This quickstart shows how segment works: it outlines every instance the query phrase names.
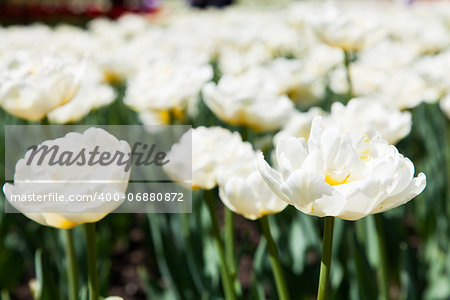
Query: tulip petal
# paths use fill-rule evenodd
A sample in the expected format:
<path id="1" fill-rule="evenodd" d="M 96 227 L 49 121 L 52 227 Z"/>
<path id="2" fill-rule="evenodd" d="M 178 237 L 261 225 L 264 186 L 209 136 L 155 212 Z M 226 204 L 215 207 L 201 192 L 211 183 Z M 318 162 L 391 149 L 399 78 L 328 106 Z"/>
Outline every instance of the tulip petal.
<path id="1" fill-rule="evenodd" d="M 281 191 L 281 186 L 284 181 L 280 173 L 269 166 L 269 164 L 265 161 L 262 153 L 259 153 L 257 160 L 257 166 L 260 173 L 262 177 L 266 183 L 275 194 L 282 200 L 288 203 L 292 203 L 290 202 L 288 197 Z"/>
<path id="2" fill-rule="evenodd" d="M 368 215 L 376 204 L 386 196 L 385 186 L 378 180 L 371 178 L 341 185 L 334 187 L 343 194 L 346 200 L 345 208 L 338 217 L 347 220 L 356 220 Z"/>
<path id="3" fill-rule="evenodd" d="M 295 170 L 281 187 L 282 191 L 297 209 L 305 213 L 321 217 L 326 216 L 335 216 L 339 214 L 344 207 L 345 203 L 341 195 L 331 186 L 325 183 L 324 179 L 319 176 L 314 172 L 301 170 Z"/>
<path id="4" fill-rule="evenodd" d="M 308 154 L 306 142 L 303 138 L 286 137 L 279 140 L 277 145 L 276 150 L 277 161 L 284 178 L 287 178 L 289 173 L 297 169 L 301 168 L 304 161 Z"/>
<path id="5" fill-rule="evenodd" d="M 383 212 L 393 208 L 397 207 L 406 203 L 421 193 L 425 189 L 426 183 L 426 177 L 424 173 L 420 173 L 419 175 L 412 180 L 407 188 L 400 193 L 387 198 L 377 207 L 370 213 L 374 213 L 372 214 Z"/>

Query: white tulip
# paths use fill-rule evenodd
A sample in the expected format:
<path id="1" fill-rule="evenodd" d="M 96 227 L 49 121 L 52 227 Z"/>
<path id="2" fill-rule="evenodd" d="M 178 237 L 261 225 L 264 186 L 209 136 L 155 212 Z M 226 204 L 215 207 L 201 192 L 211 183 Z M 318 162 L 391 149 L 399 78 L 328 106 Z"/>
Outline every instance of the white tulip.
<path id="1" fill-rule="evenodd" d="M 279 95 L 287 95 L 291 100 L 304 107 L 308 107 L 315 103 L 319 102 L 323 98 L 325 91 L 325 76 L 328 70 L 323 71 L 326 67 L 324 65 L 333 60 L 333 55 L 328 52 L 328 56 L 319 59 L 322 47 L 317 47 L 315 55 L 315 58 L 309 57 L 305 57 L 302 59 L 295 59 L 277 58 L 263 65 L 251 68 L 242 76 L 253 76 L 256 78 L 261 78 L 261 85 L 265 85 L 276 84 Z M 315 65 L 316 59 L 321 62 L 323 69 Z M 324 46 L 332 51 L 336 49 Z"/>
<path id="2" fill-rule="evenodd" d="M 432 100 L 438 100 L 443 96 L 450 92 L 450 75 L 449 71 L 450 65 L 450 52 L 446 51 L 437 55 L 432 55 L 424 56 L 417 60 L 413 66 L 413 70 L 425 81 L 426 85 L 432 89 L 436 91 L 437 98 Z"/>
<path id="3" fill-rule="evenodd" d="M 71 101 L 64 105 L 59 107 L 52 111 L 47 115 L 49 122 L 55 124 L 63 124 L 76 122 L 88 115 L 90 111 L 112 103 L 116 97 L 116 94 L 114 90 L 111 86 L 104 84 L 93 85 L 81 86 L 77 94 Z"/>
<path id="4" fill-rule="evenodd" d="M 219 196 L 222 201 L 230 210 L 243 216 L 248 219 L 253 220 L 260 218 L 266 215 L 277 213 L 283 210 L 288 204 L 279 199 L 265 183 L 258 170 L 256 164 L 256 152 L 254 158 L 247 160 L 239 160 L 221 169 L 218 176 L 219 188 Z"/>
<path id="5" fill-rule="evenodd" d="M 117 95 L 114 89 L 109 85 L 103 83 L 103 74 L 100 69 L 91 64 L 86 67 L 86 76 L 83 77 L 78 91 L 71 101 L 66 104 L 61 106 L 50 112 L 47 116 L 50 123 L 57 124 L 61 124 L 77 122 L 86 116 L 91 111 L 110 104 L 114 101 Z"/>
<path id="6" fill-rule="evenodd" d="M 326 5 L 320 15 L 314 15 L 314 18 L 310 17 L 310 23 L 312 28 L 318 39 L 327 44 L 334 47 L 340 48 L 347 51 L 358 51 L 362 49 L 372 42 L 378 39 L 381 35 L 378 24 L 375 21 L 375 17 L 362 10 L 348 11 L 349 12 L 339 10 L 335 7 Z"/>
<path id="7" fill-rule="evenodd" d="M 390 36 L 395 40 L 408 41 L 406 42 L 414 43 L 422 54 L 434 54 L 441 51 L 450 45 L 450 39 L 448 35 L 448 30 L 443 22 L 437 18 L 435 14 L 422 14 L 403 9 L 399 10 L 395 10 L 394 14 L 388 13 L 380 14 L 381 20 L 379 20 L 387 30 Z M 406 27 L 405 24 L 409 24 Z"/>
<path id="8" fill-rule="evenodd" d="M 250 68 L 269 61 L 275 57 L 289 54 L 298 53 L 298 48 L 302 45 L 297 32 L 288 26 L 283 17 L 283 12 L 279 10 L 265 11 L 251 11 L 235 9 L 230 9 L 225 12 L 216 16 L 211 25 L 213 29 L 209 33 L 210 39 L 213 38 L 216 40 L 217 55 L 219 68 L 222 74 L 237 75 L 244 72 Z"/>
<path id="9" fill-rule="evenodd" d="M 89 22 L 88 25 L 89 30 L 95 34 L 101 36 L 107 36 L 111 38 L 115 38 L 128 39 L 140 34 L 144 33 L 147 28 L 149 27 L 150 23 L 148 19 L 142 16 L 134 14 L 127 14 L 120 17 L 117 21 L 113 21 L 103 18 L 97 18 Z"/>
<path id="10" fill-rule="evenodd" d="M 40 156 L 33 156 L 32 149 L 27 151 L 24 158 L 17 161 L 14 177 L 14 184 L 6 183 L 3 188 L 4 194 L 11 205 L 32 220 L 43 225 L 61 228 L 71 228 L 79 224 L 97 222 L 118 207 L 124 200 L 124 194 L 127 187 L 130 174 L 130 170 L 116 162 L 103 166 L 87 164 L 87 155 L 97 147 L 99 152 L 108 152 L 112 156 L 118 151 L 125 153 L 125 159 L 131 151 L 130 145 L 125 141 L 121 141 L 101 128 L 89 128 L 83 134 L 72 132 L 61 138 L 46 141 L 37 146 L 59 147 L 58 152 L 61 158 L 65 150 L 73 153 L 73 157 L 65 159 L 74 159 L 84 150 L 85 157 L 84 164 L 81 158 L 77 158 L 77 163 L 69 166 L 60 164 L 50 165 L 52 155 L 45 155 L 42 164 L 38 164 Z M 17 195 L 21 196 L 34 194 L 42 197 L 53 194 L 64 196 L 64 201 L 15 201 Z M 118 201 L 102 201 L 100 197 L 93 197 L 103 194 L 118 194 L 122 197 Z M 72 201 L 74 195 L 85 196 L 90 196 L 92 201 Z M 31 164 L 27 162 L 32 158 Z"/>
<path id="11" fill-rule="evenodd" d="M 395 108 L 390 107 L 381 101 L 375 98 L 356 98 L 349 101 L 347 105 L 337 102 L 333 103 L 331 107 L 331 112 L 329 118 L 330 123 L 337 127 L 343 132 L 356 136 L 362 134 L 373 135 L 376 131 L 380 134 L 382 138 L 386 140 L 391 144 L 395 144 L 405 137 L 410 133 L 412 124 L 412 118 L 411 113 L 407 111 L 403 112 Z"/>
<path id="12" fill-rule="evenodd" d="M 289 120 L 285 125 L 274 137 L 273 141 L 275 146 L 276 146 L 280 139 L 287 136 L 290 137 L 302 137 L 308 140 L 309 136 L 313 119 L 317 116 L 324 116 L 325 112 L 321 108 L 313 107 L 309 111 L 305 112 L 297 112 L 293 114 Z"/>
<path id="13" fill-rule="evenodd" d="M 218 51 L 219 60 L 218 64 L 220 70 L 222 74 L 233 75 L 237 75 L 244 72 L 254 66 L 255 66 L 271 60 L 272 56 L 269 50 L 264 45 L 257 43 L 251 44 L 244 49 L 237 48 L 227 43 L 223 43 L 220 47 Z"/>
<path id="14" fill-rule="evenodd" d="M 148 110 L 156 110 L 165 111 L 173 109 L 185 110 L 192 101 L 196 102 L 200 91 L 204 83 L 212 79 L 213 73 L 211 66 L 206 64 L 199 65 L 190 63 L 186 61 L 182 62 L 164 61 L 148 66 L 131 79 L 128 84 L 126 94 L 124 100 L 125 104 L 140 112 Z"/>
<path id="15" fill-rule="evenodd" d="M 398 69 L 389 72 L 379 91 L 379 98 L 385 100 L 388 105 L 401 109 L 408 109 L 416 106 L 423 102 L 435 102 L 440 99 L 441 94 L 438 90 L 431 86 L 413 70 L 410 68 Z"/>
<path id="16" fill-rule="evenodd" d="M 23 61 L 19 60 L 11 61 L 3 70 L 0 66 L 0 104 L 3 109 L 15 116 L 31 121 L 38 121 L 44 118 L 49 112 L 62 105 L 70 101 L 75 95 L 78 89 L 84 67 L 81 65 L 53 55 L 44 57 L 29 57 Z"/>
<path id="17" fill-rule="evenodd" d="M 396 42 L 386 39 L 376 44 L 372 47 L 366 48 L 359 53 L 357 62 L 367 66 L 384 70 L 387 70 L 395 68 L 403 67 L 411 63 L 420 55 L 419 50 L 415 43 L 409 42 Z"/>
<path id="18" fill-rule="evenodd" d="M 173 145 L 166 158 L 172 162 L 164 166 L 164 170 L 170 177 L 176 181 L 186 179 L 188 173 L 192 173 L 192 183 L 191 185 L 193 189 L 203 189 L 208 190 L 214 188 L 217 184 L 217 178 L 219 170 L 236 161 L 248 160 L 255 156 L 251 144 L 247 142 L 243 142 L 238 132 L 233 133 L 228 130 L 221 127 L 199 127 L 189 131 L 181 138 L 179 143 Z M 186 151 L 186 147 L 190 147 L 192 143 L 192 157 L 188 157 L 191 153 Z"/>
<path id="19" fill-rule="evenodd" d="M 313 119 L 317 116 L 323 116 L 322 127 L 335 126 L 341 131 L 349 135 L 357 137 L 362 134 L 372 135 L 378 132 L 382 138 L 386 140 L 391 144 L 395 144 L 409 134 L 411 129 L 412 123 L 411 113 L 407 111 L 403 112 L 387 105 L 378 98 L 355 98 L 350 100 L 347 105 L 337 102 L 332 104 L 330 113 L 326 114 L 319 108 L 313 107 L 308 112 L 302 113 L 298 112 L 293 115 L 280 132 L 274 136 L 274 144 L 276 145 L 282 137 L 288 136 L 295 137 L 301 137 L 308 140 Z"/>
<path id="20" fill-rule="evenodd" d="M 410 67 L 380 68 L 357 62 L 350 66 L 353 93 L 357 96 L 368 97 L 374 97 L 382 100 L 387 105 L 401 110 L 412 108 L 423 102 L 435 102 L 442 96 L 443 89 L 429 83 Z M 330 73 L 330 89 L 337 93 L 345 93 L 348 88 L 345 68 L 339 68 Z"/>
<path id="21" fill-rule="evenodd" d="M 283 125 L 295 110 L 293 104 L 287 96 L 279 96 L 278 91 L 279 87 L 276 82 L 268 80 L 255 73 L 248 73 L 241 76 L 236 77 L 228 75 L 224 75 L 220 80 L 218 84 L 210 83 L 206 84 L 203 89 L 203 96 L 206 104 L 218 118 L 232 125 L 247 126 L 257 131 L 269 131 L 278 129 Z"/>
<path id="22" fill-rule="evenodd" d="M 348 136 L 341 133 L 337 128 L 329 127 L 322 131 L 321 126 L 321 117 L 316 117 L 313 122 L 309 139 L 287 137 L 280 140 L 276 148 L 276 158 L 280 171 L 271 168 L 264 159 L 262 155 L 258 158 L 258 168 L 269 187 L 284 201 L 294 206 L 299 210 L 307 214 L 321 217 L 328 216 L 333 216 L 348 220 L 356 220 L 368 215 L 385 211 L 394 208 L 407 202 L 422 192 L 426 185 L 426 176 L 421 172 L 418 177 L 414 177 L 414 166 L 410 160 L 401 155 L 395 147 L 389 144 L 378 135 L 372 136 L 362 136 L 357 140 L 353 140 Z"/>

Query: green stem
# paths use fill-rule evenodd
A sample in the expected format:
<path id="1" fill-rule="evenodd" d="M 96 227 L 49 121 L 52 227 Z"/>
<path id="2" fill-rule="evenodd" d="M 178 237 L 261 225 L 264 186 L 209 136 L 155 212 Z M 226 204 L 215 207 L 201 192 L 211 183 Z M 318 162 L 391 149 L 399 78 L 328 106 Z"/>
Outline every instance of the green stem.
<path id="1" fill-rule="evenodd" d="M 72 229 L 61 229 L 64 233 L 65 238 L 64 243 L 65 241 L 65 250 L 67 269 L 67 273 L 69 288 L 69 300 L 78 300 L 78 275 L 76 257 L 74 247 L 73 237 L 73 233 Z"/>
<path id="2" fill-rule="evenodd" d="M 99 300 L 98 279 L 97 268 L 96 245 L 96 236 L 95 223 L 85 223 L 84 226 L 86 238 L 87 251 L 88 271 L 89 298 L 91 300 Z"/>
<path id="3" fill-rule="evenodd" d="M 212 230 L 213 236 L 217 249 L 219 255 L 221 276 L 222 277 L 224 293 L 227 300 L 236 300 L 236 297 L 232 282 L 232 277 L 231 277 L 226 259 L 224 247 L 221 237 L 219 223 L 216 214 L 214 199 L 213 195 L 213 191 L 205 191 L 205 201 L 207 205 L 209 212 L 212 224 Z"/>
<path id="4" fill-rule="evenodd" d="M 324 222 L 324 229 L 322 251 L 322 257 L 321 262 L 319 283 L 318 294 L 318 300 L 323 300 L 328 299 L 329 295 L 329 285 L 331 263 L 332 253 L 333 233 L 334 227 L 334 217 L 325 217 Z"/>
<path id="5" fill-rule="evenodd" d="M 353 98 L 353 86 L 351 78 L 350 63 L 351 65 L 351 52 L 347 50 L 344 50 L 344 62 L 346 70 L 346 75 L 347 83 L 348 87 L 347 96 L 348 97 L 347 102 L 351 99 Z"/>
<path id="6" fill-rule="evenodd" d="M 190 228 L 189 219 L 190 215 L 186 213 L 181 213 L 183 214 L 179 214 L 181 218 L 181 223 L 183 236 L 185 243 L 185 249 L 187 260 L 186 259 L 187 266 L 191 274 L 195 287 L 200 291 L 204 291 L 207 289 L 204 285 L 202 280 L 201 273 L 195 259 L 193 252 L 194 247 L 192 247 L 191 240 Z"/>
<path id="7" fill-rule="evenodd" d="M 237 279 L 237 274 L 235 257 L 234 248 L 234 238 L 235 240 L 234 231 L 234 213 L 226 207 L 224 208 L 225 212 L 224 220 L 225 228 L 224 236 L 225 242 L 225 254 L 230 274 L 235 289 L 237 294 L 241 294 L 241 287 L 239 282 Z"/>
<path id="8" fill-rule="evenodd" d="M 242 141 L 246 141 L 248 140 L 247 131 L 247 127 L 243 126 L 242 125 L 239 129 L 240 134 L 242 139 Z"/>
<path id="9" fill-rule="evenodd" d="M 380 286 L 381 294 L 381 299 L 385 300 L 389 299 L 388 269 L 386 253 L 386 249 L 384 236 L 384 232 L 383 219 L 381 214 L 374 215 L 376 228 L 378 252 L 379 260 L 378 277 Z"/>
<path id="10" fill-rule="evenodd" d="M 225 227 L 225 231 L 224 235 L 225 241 L 225 249 L 226 257 L 229 269 L 232 274 L 235 270 L 234 257 L 234 232 L 233 223 L 234 219 L 233 212 L 227 208 L 225 206 L 225 215 L 224 219 Z"/>
<path id="11" fill-rule="evenodd" d="M 278 293 L 279 300 L 288 300 L 290 299 L 283 272 L 280 263 L 278 251 L 270 230 L 269 217 L 265 216 L 260 219 L 261 228 L 267 242 L 267 246 L 274 275 Z"/>

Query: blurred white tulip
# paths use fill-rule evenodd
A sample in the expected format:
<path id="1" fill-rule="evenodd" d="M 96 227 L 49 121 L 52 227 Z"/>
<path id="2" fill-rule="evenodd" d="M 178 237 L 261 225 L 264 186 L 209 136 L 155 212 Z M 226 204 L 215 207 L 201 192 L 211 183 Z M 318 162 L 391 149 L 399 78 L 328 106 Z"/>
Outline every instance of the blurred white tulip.
<path id="1" fill-rule="evenodd" d="M 206 64 L 192 64 L 186 61 L 181 63 L 170 61 L 161 62 L 148 66 L 148 68 L 140 72 L 129 81 L 124 99 L 124 103 L 139 112 L 152 111 L 169 111 L 173 110 L 184 111 L 192 109 L 192 107 L 197 105 L 198 97 L 203 84 L 212 79 L 213 75 L 213 71 L 211 66 Z"/>
<path id="2" fill-rule="evenodd" d="M 130 174 L 130 170 L 125 170 L 125 166 L 114 163 L 107 165 L 89 165 L 86 158 L 82 163 L 82 159 L 76 159 L 78 163 L 70 165 L 50 164 L 52 155 L 46 155 L 42 163 L 38 164 L 39 160 L 35 156 L 31 164 L 27 164 L 34 150 L 30 149 L 26 152 L 25 157 L 17 162 L 14 175 L 14 184 L 6 183 L 3 187 L 4 194 L 11 205 L 26 216 L 34 221 L 43 225 L 60 228 L 71 228 L 80 224 L 96 222 L 100 220 L 117 208 L 124 200 L 124 194 L 127 187 Z M 126 155 L 131 152 L 130 145 L 125 141 L 120 141 L 114 136 L 102 129 L 96 128 L 89 128 L 83 134 L 72 132 L 63 137 L 53 140 L 48 140 L 38 145 L 38 147 L 45 146 L 51 147 L 58 146 L 60 154 L 67 150 L 75 154 L 73 159 L 82 151 L 87 155 L 96 148 L 100 152 L 108 152 L 112 157 L 118 150 Z M 52 195 L 64 195 L 64 201 L 16 201 L 16 196 L 39 195 L 43 196 Z M 117 194 L 121 196 L 117 201 L 102 201 L 100 194 Z M 85 197 L 89 196 L 92 201 L 79 201 L 69 200 L 77 195 Z"/>
<path id="3" fill-rule="evenodd" d="M 232 125 L 247 126 L 257 131 L 269 131 L 279 129 L 287 120 L 295 110 L 293 104 L 287 96 L 278 94 L 279 87 L 277 83 L 271 80 L 267 81 L 260 73 L 252 72 L 237 77 L 228 75 L 224 75 L 217 84 L 213 83 L 206 84 L 203 89 L 203 95 L 205 103 L 218 118 Z"/>
<path id="4" fill-rule="evenodd" d="M 245 161 L 254 158 L 254 153 L 251 144 L 247 142 L 243 142 L 238 132 L 233 133 L 226 129 L 221 127 L 212 127 L 208 128 L 203 126 L 191 130 L 184 134 L 179 143 L 173 145 L 166 158 L 172 162 L 163 167 L 166 173 L 174 180 L 181 179 L 181 181 L 186 178 L 188 173 L 192 173 L 192 188 L 209 190 L 217 186 L 217 178 L 219 170 L 237 161 Z M 186 145 L 190 146 L 192 143 L 192 157 L 186 157 L 191 154 L 186 149 Z"/>
<path id="5" fill-rule="evenodd" d="M 307 140 L 309 136 L 313 119 L 317 116 L 325 116 L 325 112 L 321 108 L 313 107 L 309 111 L 305 112 L 298 112 L 294 113 L 282 129 L 277 133 L 275 135 L 273 139 L 274 145 L 275 146 L 277 145 L 281 138 L 286 137 L 301 137 Z"/>
<path id="6" fill-rule="evenodd" d="M 12 59 L 0 67 L 0 106 L 9 113 L 17 117 L 32 121 L 37 121 L 41 120 L 51 111 L 58 107 L 67 103 L 75 96 L 80 84 L 81 79 L 84 72 L 84 65 L 78 61 L 69 60 L 55 55 L 39 56 L 32 55 L 22 58 Z"/>
<path id="7" fill-rule="evenodd" d="M 232 211 L 243 216 L 248 219 L 253 220 L 260 218 L 266 215 L 277 213 L 283 210 L 288 204 L 279 199 L 272 191 L 264 181 L 259 172 L 256 165 L 256 160 L 257 156 L 255 152 L 254 157 L 250 159 L 237 161 L 220 169 L 218 177 L 219 189 L 219 196 L 223 203 Z"/>
<path id="8" fill-rule="evenodd" d="M 101 70 L 90 61 L 86 66 L 85 74 L 82 79 L 78 91 L 71 101 L 51 111 L 47 116 L 50 123 L 55 124 L 60 124 L 73 123 L 79 121 L 91 112 L 91 111 L 110 104 L 115 100 L 117 95 L 114 89 L 109 85 L 104 83 L 103 75 Z"/>
<path id="9" fill-rule="evenodd" d="M 375 98 L 356 98 L 350 100 L 347 105 L 337 102 L 333 103 L 331 107 L 331 112 L 329 116 L 329 123 L 338 128 L 343 132 L 353 136 L 357 136 L 363 134 L 372 135 L 377 132 L 389 143 L 394 145 L 410 133 L 412 125 L 412 118 L 411 113 L 407 111 L 403 112 L 397 109 L 388 106 L 380 100 Z"/>
<path id="10" fill-rule="evenodd" d="M 309 111 L 304 113 L 298 112 L 294 114 L 282 129 L 274 137 L 274 143 L 276 146 L 282 137 L 301 137 L 308 140 L 311 128 L 311 124 L 316 116 L 323 116 L 321 124 L 322 128 L 332 126 L 336 127 L 341 131 L 353 137 L 357 137 L 363 134 L 372 135 L 378 132 L 382 138 L 386 140 L 391 144 L 395 144 L 405 137 L 410 133 L 412 125 L 412 120 L 411 113 L 407 111 L 402 112 L 396 108 L 391 107 L 379 99 L 371 97 L 351 99 L 346 106 L 339 102 L 336 102 L 332 104 L 330 113 L 326 113 L 319 108 L 313 107 Z"/>
<path id="11" fill-rule="evenodd" d="M 310 25 L 319 40 L 331 46 L 340 48 L 346 51 L 358 51 L 381 38 L 383 35 L 375 19 L 377 18 L 363 10 L 354 9 L 340 10 L 333 6 L 325 4 L 321 13 L 310 17 Z"/>

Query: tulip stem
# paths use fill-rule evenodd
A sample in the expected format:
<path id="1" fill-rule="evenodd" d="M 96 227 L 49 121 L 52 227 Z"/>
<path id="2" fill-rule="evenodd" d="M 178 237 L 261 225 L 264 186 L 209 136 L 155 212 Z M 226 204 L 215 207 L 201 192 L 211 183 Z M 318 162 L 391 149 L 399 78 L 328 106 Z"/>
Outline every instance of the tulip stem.
<path id="1" fill-rule="evenodd" d="M 350 66 L 351 62 L 351 52 L 347 50 L 343 50 L 344 54 L 344 62 L 346 70 L 346 75 L 347 83 L 348 87 L 347 96 L 348 97 L 347 102 L 352 98 L 353 98 L 353 86 L 351 78 Z"/>
<path id="2" fill-rule="evenodd" d="M 216 214 L 215 206 L 214 202 L 213 191 L 205 191 L 205 201 L 207 205 L 209 212 L 211 220 L 212 226 L 212 232 L 214 240 L 218 253 L 220 261 L 220 268 L 223 285 L 224 292 L 226 300 L 236 300 L 236 297 L 232 282 L 233 284 L 232 278 L 230 275 L 229 269 L 226 258 L 225 253 L 223 242 L 221 238 L 219 223 Z"/>
<path id="3" fill-rule="evenodd" d="M 270 227 L 269 220 L 268 216 L 265 216 L 260 219 L 260 222 L 263 234 L 267 242 L 267 247 L 273 272 L 278 293 L 278 298 L 281 300 L 288 300 L 290 299 L 287 287 L 282 269 L 280 263 L 278 251 L 275 243 L 271 233 Z"/>
<path id="4" fill-rule="evenodd" d="M 225 239 L 225 250 L 226 256 L 231 273 L 232 271 L 233 273 L 234 265 L 234 232 L 233 223 L 234 219 L 233 212 L 229 209 L 225 207 L 225 214 L 224 219 L 225 227 L 225 231 L 224 235 Z"/>
<path id="5" fill-rule="evenodd" d="M 323 300 L 328 299 L 329 295 L 329 284 L 331 263 L 332 253 L 333 234 L 334 226 L 334 217 L 324 217 L 324 231 L 323 236 L 322 255 L 320 271 L 319 286 L 318 291 L 318 295 L 317 300 Z"/>
<path id="6" fill-rule="evenodd" d="M 89 298 L 91 300 L 99 300 L 98 279 L 97 268 L 96 245 L 96 236 L 95 223 L 85 223 L 84 226 L 86 238 L 87 251 L 88 271 Z"/>
<path id="7" fill-rule="evenodd" d="M 234 221 L 234 213 L 226 207 L 224 208 L 225 212 L 224 220 L 225 228 L 224 236 L 225 242 L 225 253 L 226 257 L 231 278 L 237 294 L 241 294 L 241 288 L 237 278 L 237 277 L 234 248 L 234 225 L 233 227 Z"/>
<path id="8" fill-rule="evenodd" d="M 378 275 L 379 283 L 380 285 L 381 299 L 385 300 L 389 299 L 389 293 L 388 286 L 389 288 L 388 279 L 386 249 L 385 241 L 384 236 L 384 232 L 383 219 L 381 214 L 374 215 L 375 221 L 376 230 L 377 238 L 379 262 Z"/>
<path id="9" fill-rule="evenodd" d="M 67 275 L 69 287 L 69 300 L 78 300 L 78 274 L 76 258 L 74 246 L 73 235 L 73 229 L 62 229 L 64 233 L 64 238 L 65 250 L 67 270 Z"/>
<path id="10" fill-rule="evenodd" d="M 244 142 L 248 140 L 247 133 L 247 127 L 243 126 L 241 126 L 239 130 L 241 137 L 242 141 L 244 141 Z"/>

